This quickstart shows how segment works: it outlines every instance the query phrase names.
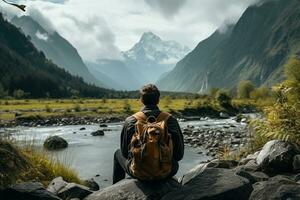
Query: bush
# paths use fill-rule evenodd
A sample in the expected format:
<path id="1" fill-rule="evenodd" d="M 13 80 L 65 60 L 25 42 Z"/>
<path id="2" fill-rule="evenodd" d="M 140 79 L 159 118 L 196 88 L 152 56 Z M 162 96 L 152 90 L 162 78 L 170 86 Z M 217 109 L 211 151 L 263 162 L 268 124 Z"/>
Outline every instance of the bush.
<path id="1" fill-rule="evenodd" d="M 253 90 L 254 91 L 250 92 L 250 98 L 256 100 L 264 99 L 270 97 L 270 92 L 269 88 L 265 86 L 262 86 L 258 88 Z"/>
<path id="2" fill-rule="evenodd" d="M 237 97 L 241 99 L 246 99 L 250 98 L 250 94 L 255 88 L 255 87 L 252 82 L 247 80 L 248 81 L 241 81 L 238 86 L 237 91 Z"/>
<path id="3" fill-rule="evenodd" d="M 276 103 L 271 106 L 267 107 L 264 111 L 266 118 L 265 120 L 257 120 L 252 123 L 255 129 L 257 134 L 262 137 L 266 137 L 268 139 L 278 139 L 295 143 L 300 144 L 300 104 L 299 106 L 300 98 L 300 93 L 299 95 L 300 87 L 300 60 L 293 58 L 286 64 L 285 69 L 285 73 L 287 80 L 281 84 L 273 88 L 277 100 Z"/>
<path id="4" fill-rule="evenodd" d="M 218 91 L 216 97 L 217 102 L 218 102 L 221 107 L 227 109 L 232 108 L 231 100 L 232 100 L 228 93 L 223 91 Z"/>

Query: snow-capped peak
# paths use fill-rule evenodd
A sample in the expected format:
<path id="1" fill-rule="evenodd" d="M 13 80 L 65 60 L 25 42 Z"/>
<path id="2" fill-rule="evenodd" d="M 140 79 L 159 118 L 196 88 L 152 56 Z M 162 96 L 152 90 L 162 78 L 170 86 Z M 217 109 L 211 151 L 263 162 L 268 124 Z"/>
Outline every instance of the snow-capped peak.
<path id="1" fill-rule="evenodd" d="M 138 43 L 134 45 L 135 46 L 128 51 L 124 52 L 123 53 L 124 57 L 135 61 L 144 63 L 148 61 L 150 62 L 154 62 L 158 64 L 166 64 L 168 63 L 170 65 L 174 64 L 185 56 L 190 50 L 187 46 L 183 46 L 175 41 L 165 41 L 163 40 L 158 36 L 151 32 L 145 32 Z"/>

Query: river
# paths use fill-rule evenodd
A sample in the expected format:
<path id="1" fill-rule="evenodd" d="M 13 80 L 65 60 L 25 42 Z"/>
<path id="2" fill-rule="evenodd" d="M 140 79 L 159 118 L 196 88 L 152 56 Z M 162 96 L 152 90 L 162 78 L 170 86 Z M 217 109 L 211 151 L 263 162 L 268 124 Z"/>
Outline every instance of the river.
<path id="1" fill-rule="evenodd" d="M 105 129 L 110 129 L 113 131 L 107 131 L 104 136 L 95 137 L 90 135 L 90 133 L 100 129 L 98 125 L 78 125 L 62 126 L 40 127 L 21 127 L 9 128 L 0 130 L 0 134 L 2 132 L 10 133 L 16 140 L 22 144 L 29 141 L 34 141 L 34 146 L 39 149 L 43 150 L 43 143 L 46 138 L 50 136 L 57 135 L 62 137 L 68 141 L 69 145 L 67 149 L 54 152 L 45 152 L 57 158 L 70 166 L 78 172 L 80 178 L 85 179 L 93 178 L 99 183 L 101 187 L 105 187 L 111 185 L 112 181 L 112 173 L 113 157 L 114 151 L 120 146 L 120 134 L 122 126 L 122 123 L 107 123 L 108 127 Z M 180 163 L 180 168 L 177 176 L 180 177 L 200 162 L 206 160 L 210 159 L 206 154 L 205 150 L 200 148 L 194 148 L 186 145 L 184 158 Z M 209 119 L 207 120 L 197 120 L 185 122 L 180 122 L 180 126 L 184 128 L 190 125 L 201 127 L 202 126 L 220 126 L 231 124 L 242 126 L 232 119 L 220 120 L 215 120 Z M 79 130 L 84 127 L 86 130 Z M 202 155 L 198 153 L 202 151 Z"/>

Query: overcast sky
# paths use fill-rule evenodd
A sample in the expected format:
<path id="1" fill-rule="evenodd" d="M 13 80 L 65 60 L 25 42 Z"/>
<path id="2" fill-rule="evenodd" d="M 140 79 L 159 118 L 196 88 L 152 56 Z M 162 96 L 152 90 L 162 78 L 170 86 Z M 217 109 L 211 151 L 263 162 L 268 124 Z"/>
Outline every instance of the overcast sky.
<path id="1" fill-rule="evenodd" d="M 26 14 L 30 15 L 49 31 L 55 30 L 72 43 L 78 50 L 81 55 L 85 60 L 94 61 L 100 58 L 118 58 L 120 51 L 125 51 L 132 47 L 139 39 L 143 32 L 150 31 L 158 35 L 165 40 L 174 40 L 193 49 L 199 42 L 207 37 L 211 34 L 219 27 L 227 23 L 236 21 L 247 7 L 256 0 L 20 0 L 28 6 Z M 16 13 L 21 13 L 13 8 L 7 8 L 2 2 L 0 6 Z"/>

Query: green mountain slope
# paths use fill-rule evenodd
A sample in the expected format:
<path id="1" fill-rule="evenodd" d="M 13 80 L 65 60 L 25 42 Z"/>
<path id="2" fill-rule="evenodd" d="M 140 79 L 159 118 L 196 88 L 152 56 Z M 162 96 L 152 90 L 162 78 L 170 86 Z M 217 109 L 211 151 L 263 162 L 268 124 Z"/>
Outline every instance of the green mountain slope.
<path id="1" fill-rule="evenodd" d="M 91 83 L 101 87 L 105 86 L 105 84 L 96 79 L 89 71 L 85 65 L 77 51 L 69 42 L 56 32 L 50 33 L 45 30 L 40 24 L 28 16 L 23 16 L 19 18 L 18 17 L 14 17 L 11 22 L 18 27 L 20 27 L 25 34 L 30 36 L 32 42 L 38 50 L 43 51 L 48 59 L 52 60 L 52 62 L 63 68 L 72 74 L 72 75 L 76 75 L 82 77 L 87 83 Z"/>
<path id="2" fill-rule="evenodd" d="M 46 59 L 44 54 L 36 49 L 27 37 L 20 32 L 19 29 L 3 19 L 2 15 L 0 13 L 0 83 L 8 93 L 8 95 L 12 95 L 15 90 L 20 89 L 29 94 L 28 97 L 36 98 L 43 97 L 51 97 L 55 98 L 62 97 L 70 97 L 74 95 L 85 97 L 111 97 L 121 95 L 115 91 L 99 88 L 85 83 L 82 78 L 76 77 L 73 76 L 64 70 L 58 67 L 50 61 Z"/>
<path id="3" fill-rule="evenodd" d="M 227 88 L 234 88 L 240 80 L 251 80 L 257 85 L 265 84 L 270 85 L 281 80 L 283 76 L 282 72 L 284 64 L 289 57 L 300 53 L 300 0 L 276 0 L 257 5 L 252 6 L 247 9 L 239 20 L 234 26 L 230 26 L 226 32 L 222 32 L 218 30 L 208 38 L 200 43 L 195 49 L 177 64 L 174 70 L 157 82 L 163 90 L 178 91 L 205 92 L 211 87 Z"/>

